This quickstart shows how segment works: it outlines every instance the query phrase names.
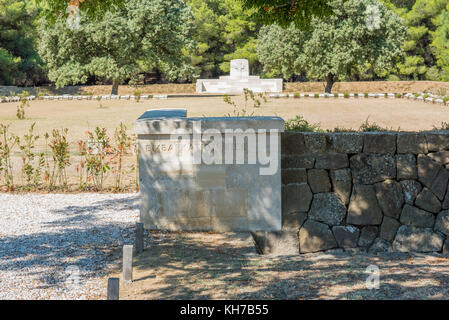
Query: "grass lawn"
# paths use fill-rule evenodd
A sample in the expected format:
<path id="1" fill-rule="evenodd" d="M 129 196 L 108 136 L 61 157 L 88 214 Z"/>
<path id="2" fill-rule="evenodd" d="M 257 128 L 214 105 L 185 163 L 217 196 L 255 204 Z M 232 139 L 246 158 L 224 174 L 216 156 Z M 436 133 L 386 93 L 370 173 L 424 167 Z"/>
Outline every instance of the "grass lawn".
<path id="1" fill-rule="evenodd" d="M 106 127 L 111 137 L 121 121 L 127 126 L 129 134 L 133 134 L 133 123 L 145 110 L 153 108 L 186 108 L 189 116 L 222 116 L 234 113 L 233 107 L 225 103 L 222 97 L 180 97 L 163 100 L 150 100 L 138 102 L 109 100 L 101 102 L 84 100 L 68 101 L 32 101 L 30 107 L 26 109 L 26 120 L 20 120 L 16 119 L 16 108 L 19 103 L 8 103 L 0 104 L 0 123 L 10 123 L 10 131 L 21 138 L 25 135 L 32 123 L 36 122 L 35 133 L 41 136 L 36 145 L 36 151 L 43 150 L 45 141 L 42 137 L 45 132 L 49 133 L 54 129 L 69 128 L 68 138 L 71 146 L 72 166 L 68 169 L 69 183 L 76 184 L 77 175 L 74 166 L 79 163 L 79 155 L 77 151 L 77 142 L 82 139 L 86 140 L 86 130 L 92 130 L 97 126 Z M 272 116 L 279 116 L 286 120 L 301 114 L 309 123 L 319 123 L 322 129 L 347 128 L 357 129 L 368 118 L 370 122 L 374 122 L 383 127 L 410 131 L 419 130 L 431 130 L 435 126 L 440 126 L 442 122 L 449 122 L 449 108 L 445 106 L 403 99 L 369 98 L 336 99 L 332 98 L 325 99 L 305 98 L 298 99 L 290 98 L 270 99 L 258 109 L 248 104 L 248 114 Z M 14 170 L 20 177 L 21 163 L 21 157 L 16 148 L 14 155 Z M 135 186 L 136 173 L 128 173 L 127 178 L 129 184 Z M 240 106 L 244 105 L 244 96 L 235 96 L 231 98 Z M 125 165 L 132 166 L 135 162 L 135 155 L 127 157 Z M 112 183 L 110 178 L 105 185 Z"/>
<path id="2" fill-rule="evenodd" d="M 31 123 L 36 122 L 36 132 L 40 133 L 49 132 L 53 129 L 67 127 L 71 141 L 75 142 L 85 137 L 85 131 L 96 126 L 106 127 L 111 133 L 122 121 L 126 124 L 131 134 L 133 123 L 145 110 L 155 108 L 186 108 L 189 116 L 222 116 L 233 113 L 233 107 L 223 102 L 223 97 L 185 98 L 170 98 L 166 100 L 150 100 L 138 102 L 126 101 L 101 101 L 101 106 L 99 101 L 31 101 L 31 108 L 26 108 L 26 120 L 18 120 L 15 115 L 17 103 L 6 103 L 0 105 L 0 123 L 11 123 L 11 132 L 21 136 L 26 133 Z M 449 108 L 445 106 L 402 99 L 369 98 L 333 99 L 335 98 L 323 99 L 306 98 L 304 99 L 270 99 L 260 108 L 254 108 L 248 103 L 248 113 L 257 116 L 280 116 L 286 120 L 293 118 L 299 114 L 312 123 L 319 123 L 323 129 L 332 129 L 339 127 L 357 129 L 368 117 L 370 122 L 375 122 L 384 127 L 405 130 L 429 130 L 445 121 L 449 123 Z M 243 105 L 244 101 L 242 96 L 232 97 L 239 105 Z"/>

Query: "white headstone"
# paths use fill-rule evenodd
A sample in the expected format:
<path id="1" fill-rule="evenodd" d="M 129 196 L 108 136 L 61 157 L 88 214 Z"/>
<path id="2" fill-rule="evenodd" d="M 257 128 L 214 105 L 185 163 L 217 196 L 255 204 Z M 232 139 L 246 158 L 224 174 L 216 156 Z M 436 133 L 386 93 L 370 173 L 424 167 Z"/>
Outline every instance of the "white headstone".
<path id="1" fill-rule="evenodd" d="M 248 60 L 244 59 L 234 59 L 236 60 L 231 60 L 230 65 L 230 74 L 231 78 L 236 78 L 240 79 L 249 77 L 249 65 Z"/>

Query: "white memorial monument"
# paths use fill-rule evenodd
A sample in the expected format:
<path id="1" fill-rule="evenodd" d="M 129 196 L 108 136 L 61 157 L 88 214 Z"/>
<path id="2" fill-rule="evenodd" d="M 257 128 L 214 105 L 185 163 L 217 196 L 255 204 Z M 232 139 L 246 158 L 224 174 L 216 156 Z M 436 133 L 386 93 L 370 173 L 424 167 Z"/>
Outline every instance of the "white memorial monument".
<path id="1" fill-rule="evenodd" d="M 258 76 L 249 76 L 249 67 L 248 60 L 244 59 L 235 59 L 230 62 L 230 76 L 222 76 L 218 79 L 198 79 L 196 85 L 196 93 L 242 93 L 244 88 L 251 90 L 258 93 L 263 92 L 270 92 L 275 93 L 282 92 L 283 84 L 283 79 L 262 79 Z"/>
<path id="2" fill-rule="evenodd" d="M 186 118 L 186 109 L 155 110 L 146 111 L 135 123 L 135 131 L 138 141 L 139 183 L 141 200 L 140 219 L 146 229 L 186 230 L 205 231 L 281 231 L 281 177 L 280 136 L 284 128 L 284 121 L 278 117 L 220 117 Z"/>

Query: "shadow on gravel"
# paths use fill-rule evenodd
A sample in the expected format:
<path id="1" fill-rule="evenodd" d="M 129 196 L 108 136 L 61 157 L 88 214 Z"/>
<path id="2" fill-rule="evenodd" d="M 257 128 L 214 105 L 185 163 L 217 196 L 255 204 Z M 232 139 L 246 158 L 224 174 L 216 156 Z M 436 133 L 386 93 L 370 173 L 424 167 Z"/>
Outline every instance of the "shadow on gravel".
<path id="1" fill-rule="evenodd" d="M 113 252 L 115 248 L 134 243 L 135 221 L 130 223 L 109 221 L 107 217 L 102 221 L 101 216 L 95 215 L 103 210 L 110 210 L 121 211 L 139 209 L 139 195 L 121 199 L 98 201 L 88 206 L 68 206 L 62 209 L 50 211 L 54 215 L 55 219 L 42 225 L 41 230 L 45 230 L 45 226 L 49 226 L 49 231 L 0 238 L 0 271 L 14 270 L 24 272 L 29 275 L 39 275 L 43 287 L 58 286 L 67 279 L 66 267 L 73 266 L 79 268 L 82 282 L 83 277 L 104 276 L 106 266 L 114 261 Z"/>

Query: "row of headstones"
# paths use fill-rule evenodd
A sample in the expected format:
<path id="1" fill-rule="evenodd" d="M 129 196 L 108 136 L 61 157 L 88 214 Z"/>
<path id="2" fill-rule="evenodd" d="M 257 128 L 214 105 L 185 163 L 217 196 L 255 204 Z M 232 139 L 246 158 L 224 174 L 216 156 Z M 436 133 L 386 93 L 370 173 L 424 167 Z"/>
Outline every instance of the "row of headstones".
<path id="1" fill-rule="evenodd" d="M 127 283 L 131 283 L 133 280 L 133 255 L 134 245 L 124 245 L 122 253 L 122 280 Z M 120 278 L 109 278 L 107 288 L 107 300 L 119 300 L 119 288 Z M 144 228 L 142 223 L 136 223 L 136 227 L 135 244 L 136 253 L 139 254 L 144 251 Z"/>
<path id="2" fill-rule="evenodd" d="M 449 105 L 449 96 L 442 97 L 428 93 L 415 93 L 417 94 L 409 93 L 404 94 L 390 93 L 370 93 L 366 94 L 362 93 L 353 93 L 345 94 L 341 93 L 335 94 L 330 93 L 318 94 L 282 94 L 275 94 L 269 94 L 270 98 L 329 98 L 333 97 L 336 98 L 358 98 L 362 97 L 377 98 L 404 98 L 446 105 Z"/>
<path id="3" fill-rule="evenodd" d="M 87 95 L 79 95 L 75 96 L 69 95 L 61 95 L 59 96 L 40 96 L 42 97 L 30 96 L 26 97 L 26 100 L 30 101 L 35 100 L 135 100 L 137 96 L 131 95 L 104 95 L 100 96 L 94 95 L 95 96 Z M 143 95 L 139 97 L 141 100 L 156 99 L 167 99 L 169 95 Z M 15 96 L 12 97 L 8 97 L 0 98 L 0 103 L 13 102 L 19 102 L 21 97 Z"/>

